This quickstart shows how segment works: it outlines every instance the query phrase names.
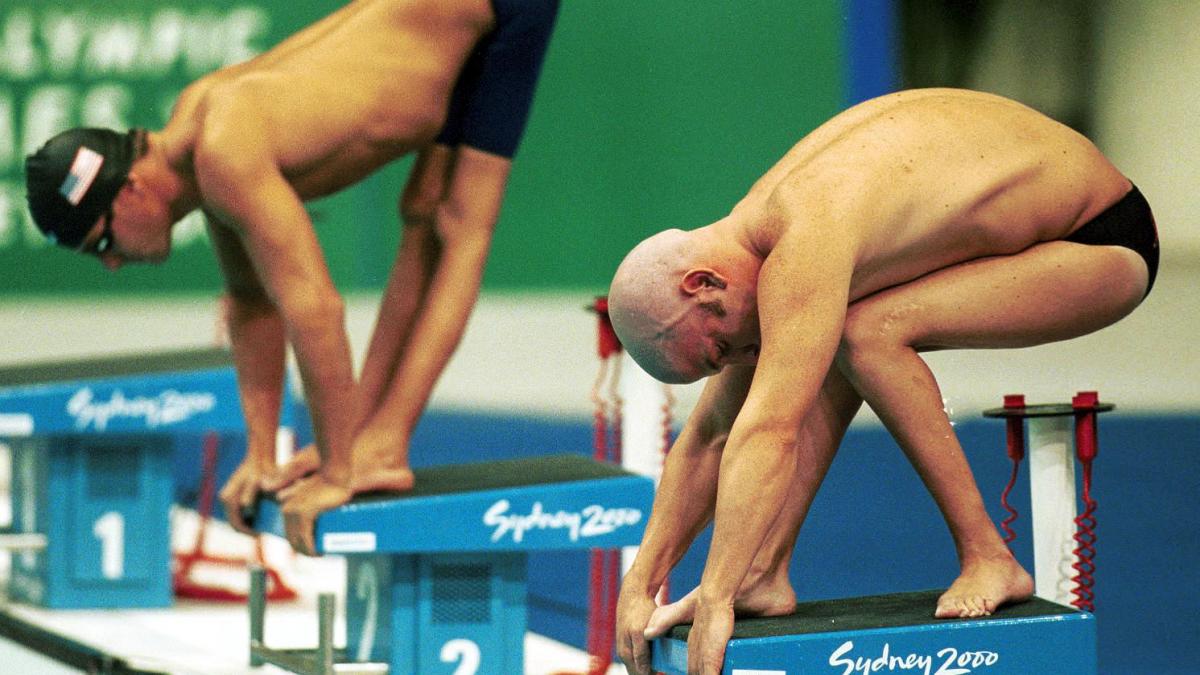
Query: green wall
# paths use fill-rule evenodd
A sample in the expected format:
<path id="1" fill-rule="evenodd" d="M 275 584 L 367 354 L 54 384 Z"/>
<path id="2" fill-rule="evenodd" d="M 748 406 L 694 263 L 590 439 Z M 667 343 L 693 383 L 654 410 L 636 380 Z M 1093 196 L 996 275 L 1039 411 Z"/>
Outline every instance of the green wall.
<path id="1" fill-rule="evenodd" d="M 564 0 L 525 140 L 517 158 L 485 282 L 487 289 L 575 288 L 602 291 L 621 256 L 642 237 L 664 227 L 696 227 L 722 216 L 757 178 L 801 136 L 842 107 L 844 100 L 841 1 L 714 3 L 679 0 Z M 156 268 L 128 267 L 112 275 L 95 262 L 46 245 L 27 218 L 20 159 L 56 130 L 78 124 L 161 126 L 177 91 L 201 73 L 261 51 L 336 5 L 266 0 L 241 3 L 190 2 L 186 0 L 94 3 L 5 0 L 0 13 L 0 295 L 217 291 L 220 282 L 199 221 L 177 227 L 175 251 L 168 262 Z M 409 165 L 402 160 L 347 192 L 309 205 L 336 280 L 344 290 L 381 287 L 399 236 L 395 203 Z"/>

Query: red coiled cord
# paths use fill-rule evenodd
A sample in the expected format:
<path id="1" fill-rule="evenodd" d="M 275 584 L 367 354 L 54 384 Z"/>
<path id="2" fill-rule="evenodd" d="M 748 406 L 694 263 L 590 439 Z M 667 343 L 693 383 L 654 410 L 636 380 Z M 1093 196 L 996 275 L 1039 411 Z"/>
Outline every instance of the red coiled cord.
<path id="1" fill-rule="evenodd" d="M 621 550 L 616 548 L 595 552 L 603 555 L 600 565 L 603 569 L 603 601 L 597 615 L 603 618 L 597 629 L 600 635 L 597 641 L 598 651 L 590 671 L 592 675 L 599 675 L 607 672 L 611 664 L 615 643 L 616 606 L 619 593 L 621 574 Z M 613 404 L 611 430 L 608 446 L 608 461 L 620 466 L 622 462 L 622 404 L 618 391 L 620 369 L 618 368 L 610 381 L 610 394 Z"/>
<path id="2" fill-rule="evenodd" d="M 1082 499 L 1085 510 L 1075 519 L 1076 529 L 1074 539 L 1077 545 L 1073 552 L 1077 561 L 1071 566 L 1077 573 L 1071 579 L 1075 585 L 1071 592 L 1076 598 L 1071 602 L 1074 607 L 1091 612 L 1094 611 L 1094 575 L 1096 567 L 1094 562 L 1096 538 L 1095 531 L 1096 524 L 1095 513 L 1097 503 L 1090 495 L 1091 481 L 1091 461 L 1083 463 L 1083 476 Z"/>
<path id="3" fill-rule="evenodd" d="M 1001 495 L 1001 504 L 1009 515 L 1000 523 L 1000 528 L 1004 535 L 1004 543 L 1009 544 L 1016 539 L 1016 533 L 1010 526 L 1019 518 L 1019 512 L 1008 502 L 1008 497 L 1016 482 L 1020 465 L 1025 453 L 1024 420 L 1019 417 L 1008 417 L 1006 421 L 1006 451 L 1013 464 L 1009 480 Z M 1004 396 L 1004 408 L 1023 408 L 1025 404 L 1024 396 L 1019 394 Z"/>
<path id="4" fill-rule="evenodd" d="M 591 397 L 595 409 L 593 435 L 594 459 L 603 462 L 621 463 L 621 403 L 618 391 L 620 368 L 615 365 L 622 348 L 608 317 L 606 298 L 601 297 L 589 308 L 598 315 L 598 336 L 597 349 L 600 360 L 600 368 L 592 388 Z M 606 672 L 611 665 L 615 638 L 615 619 L 617 595 L 619 589 L 621 556 L 620 549 L 593 549 L 590 553 L 587 649 L 590 658 L 588 675 L 599 675 Z M 615 366 L 610 373 L 610 363 Z"/>
<path id="5" fill-rule="evenodd" d="M 592 664 L 597 665 L 601 648 L 600 642 L 602 638 L 597 619 L 604 603 L 603 592 L 603 566 L 602 551 L 594 548 L 590 554 L 588 610 L 588 630 L 586 642 L 587 651 L 592 658 Z M 608 434 L 608 422 L 607 403 L 601 394 L 603 383 L 607 374 L 609 359 L 602 359 L 598 376 L 592 391 L 592 400 L 595 406 L 593 436 L 594 458 L 602 462 L 606 452 Z M 595 672 L 595 668 L 590 668 L 589 673 Z"/>
<path id="6" fill-rule="evenodd" d="M 1077 574 L 1071 578 L 1075 586 L 1071 592 L 1076 596 L 1071 605 L 1086 611 L 1094 611 L 1094 590 L 1096 530 L 1097 522 L 1095 516 L 1097 503 L 1091 496 L 1092 464 L 1097 452 L 1096 416 L 1095 409 L 1098 399 L 1097 392 L 1080 392 L 1072 399 L 1072 405 L 1075 410 L 1075 436 L 1076 455 L 1082 467 L 1082 500 L 1085 510 L 1075 518 L 1076 531 L 1074 538 L 1077 545 L 1074 551 L 1076 562 L 1071 566 Z"/>
<path id="7" fill-rule="evenodd" d="M 1016 538 L 1016 533 L 1011 526 L 1019 517 L 1019 512 L 1009 503 L 1008 498 L 1011 491 L 1015 485 L 1020 464 L 1019 460 L 1014 460 L 1009 480 L 1002 493 L 1000 501 L 1003 507 L 1009 515 L 1004 518 L 1000 524 L 1000 528 L 1003 534 L 1003 542 L 1010 545 Z"/>

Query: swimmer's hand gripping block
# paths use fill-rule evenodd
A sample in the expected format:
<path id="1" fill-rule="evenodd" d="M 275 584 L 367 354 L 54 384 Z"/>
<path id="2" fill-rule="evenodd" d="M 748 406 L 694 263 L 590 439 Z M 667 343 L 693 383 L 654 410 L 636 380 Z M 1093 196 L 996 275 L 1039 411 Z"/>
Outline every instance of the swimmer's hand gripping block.
<path id="1" fill-rule="evenodd" d="M 1093 675 L 1097 672 L 1095 622 L 1092 614 L 1037 598 L 999 609 L 993 616 L 973 619 L 939 620 L 932 617 L 940 591 L 917 592 L 801 603 L 792 615 L 736 620 L 733 636 L 727 646 L 723 674 L 788 675 L 810 674 L 849 675 L 864 673 L 987 675 L 1028 675 L 1034 673 L 1053 673 L 1057 675 Z M 686 673 L 688 625 L 679 625 L 652 644 L 652 663 L 654 670 L 670 675 Z"/>

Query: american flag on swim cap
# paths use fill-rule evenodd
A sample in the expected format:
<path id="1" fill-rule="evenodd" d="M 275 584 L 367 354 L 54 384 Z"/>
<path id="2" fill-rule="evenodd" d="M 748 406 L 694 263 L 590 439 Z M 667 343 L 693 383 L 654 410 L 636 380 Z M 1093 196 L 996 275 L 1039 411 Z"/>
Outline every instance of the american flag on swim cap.
<path id="1" fill-rule="evenodd" d="M 59 190 L 60 194 L 73 206 L 77 206 L 86 194 L 93 183 L 104 161 L 104 157 L 97 152 L 82 145 L 78 150 L 68 172 Z"/>

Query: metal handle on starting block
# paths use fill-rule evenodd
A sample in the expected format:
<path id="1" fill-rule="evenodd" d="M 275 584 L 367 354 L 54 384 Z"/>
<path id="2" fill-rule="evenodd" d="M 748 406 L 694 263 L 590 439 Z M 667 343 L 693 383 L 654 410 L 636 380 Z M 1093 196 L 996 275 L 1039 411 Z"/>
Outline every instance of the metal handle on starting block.
<path id="1" fill-rule="evenodd" d="M 31 533 L 26 534 L 0 534 L 0 550 L 17 551 L 36 551 L 45 549 L 47 545 L 47 538 L 45 534 Z"/>
<path id="2" fill-rule="evenodd" d="M 1075 475 L 1076 454 L 1083 461 L 1090 461 L 1095 455 L 1095 414 L 1115 409 L 1113 404 L 1100 402 L 1096 392 L 1078 392 L 1071 404 L 1048 404 L 1026 405 L 1022 395 L 1006 395 L 1003 408 L 985 410 L 983 414 L 988 417 L 1008 418 L 1009 426 L 1010 454 L 1017 461 L 1019 453 L 1014 450 L 1014 435 L 1025 419 L 1029 425 L 1030 490 L 1033 534 L 1035 595 L 1065 605 L 1072 604 L 1074 576 L 1077 518 Z M 1071 433 L 1070 418 L 1083 422 L 1085 426 Z M 1085 441 L 1079 448 L 1075 447 L 1076 434 Z"/>
<path id="3" fill-rule="evenodd" d="M 250 569 L 250 593 L 249 597 L 250 625 L 250 665 L 254 667 L 270 664 L 301 675 L 380 675 L 389 673 L 388 664 L 376 663 L 340 662 L 336 659 L 340 652 L 333 647 L 333 634 L 336 605 L 335 595 L 331 593 L 323 593 L 318 596 L 318 646 L 314 649 L 273 649 L 266 646 L 264 638 L 266 595 L 266 572 L 261 566 L 253 565 Z"/>

